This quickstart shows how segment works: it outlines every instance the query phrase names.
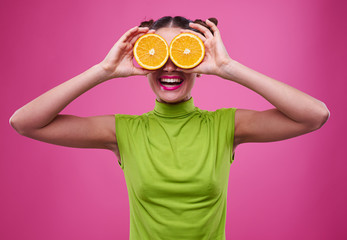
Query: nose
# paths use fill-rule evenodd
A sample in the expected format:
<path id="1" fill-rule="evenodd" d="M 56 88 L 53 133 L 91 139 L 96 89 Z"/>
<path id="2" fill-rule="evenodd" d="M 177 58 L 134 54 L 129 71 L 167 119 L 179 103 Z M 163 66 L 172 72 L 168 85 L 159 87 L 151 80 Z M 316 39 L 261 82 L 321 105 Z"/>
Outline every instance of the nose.
<path id="1" fill-rule="evenodd" d="M 168 72 L 172 72 L 177 70 L 177 66 L 172 62 L 170 58 L 169 58 L 165 64 L 163 70 Z"/>

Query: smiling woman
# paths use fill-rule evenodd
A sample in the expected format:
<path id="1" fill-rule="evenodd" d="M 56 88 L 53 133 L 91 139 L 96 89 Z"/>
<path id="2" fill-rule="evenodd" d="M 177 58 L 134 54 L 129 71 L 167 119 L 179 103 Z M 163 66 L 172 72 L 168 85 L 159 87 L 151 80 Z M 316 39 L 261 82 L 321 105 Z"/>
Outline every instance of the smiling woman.
<path id="1" fill-rule="evenodd" d="M 149 21 L 129 30 L 116 42 L 103 61 L 77 76 L 52 89 L 33 100 L 15 112 L 9 121 L 12 127 L 22 135 L 42 141 L 70 147 L 109 149 L 115 153 L 125 176 L 129 195 L 130 215 L 130 239 L 158 239 L 225 240 L 226 200 L 230 166 L 234 159 L 234 153 L 237 146 L 243 143 L 276 141 L 295 137 L 318 129 L 328 120 L 329 112 L 324 103 L 296 89 L 248 68 L 230 57 L 225 48 L 215 19 L 191 21 L 182 17 L 164 17 L 156 21 Z M 156 96 L 155 107 L 152 111 L 141 115 L 126 115 L 122 114 L 82 117 L 59 114 L 67 105 L 82 94 L 99 84 L 111 79 L 129 77 L 135 75 L 147 76 L 149 84 Z M 135 67 L 133 63 L 133 49 L 136 42 L 144 34 L 155 33 L 162 37 L 169 45 L 181 32 L 189 32 L 200 38 L 205 47 L 205 55 L 200 64 L 191 69 L 178 68 L 169 57 L 161 69 L 151 70 Z M 213 111 L 202 110 L 195 106 L 191 93 L 195 80 L 201 74 L 213 75 L 244 86 L 262 96 L 272 104 L 275 108 L 264 111 L 230 108 L 224 108 Z"/>

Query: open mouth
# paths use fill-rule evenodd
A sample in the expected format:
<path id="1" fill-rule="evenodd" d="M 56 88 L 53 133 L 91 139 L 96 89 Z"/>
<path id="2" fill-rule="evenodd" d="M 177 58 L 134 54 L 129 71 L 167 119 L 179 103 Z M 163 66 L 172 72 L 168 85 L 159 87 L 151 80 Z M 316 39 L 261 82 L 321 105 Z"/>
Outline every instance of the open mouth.
<path id="1" fill-rule="evenodd" d="M 182 84 L 184 80 L 181 77 L 177 76 L 163 76 L 159 78 L 159 83 L 161 87 L 165 90 L 175 90 L 179 88 Z"/>

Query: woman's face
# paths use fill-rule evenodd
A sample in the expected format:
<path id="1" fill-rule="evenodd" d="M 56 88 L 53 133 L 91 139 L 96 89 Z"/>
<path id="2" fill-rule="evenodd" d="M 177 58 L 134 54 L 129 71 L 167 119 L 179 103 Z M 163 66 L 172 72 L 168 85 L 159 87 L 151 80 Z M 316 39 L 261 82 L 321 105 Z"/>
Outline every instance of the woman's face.
<path id="1" fill-rule="evenodd" d="M 196 73 L 184 73 L 178 69 L 169 58 L 166 64 L 161 68 L 150 73 L 147 76 L 149 83 L 159 102 L 170 103 L 177 103 L 189 100 L 191 97 L 191 91 L 194 85 Z M 169 46 L 174 37 L 181 33 L 179 28 L 160 28 L 155 32 L 166 40 Z"/>

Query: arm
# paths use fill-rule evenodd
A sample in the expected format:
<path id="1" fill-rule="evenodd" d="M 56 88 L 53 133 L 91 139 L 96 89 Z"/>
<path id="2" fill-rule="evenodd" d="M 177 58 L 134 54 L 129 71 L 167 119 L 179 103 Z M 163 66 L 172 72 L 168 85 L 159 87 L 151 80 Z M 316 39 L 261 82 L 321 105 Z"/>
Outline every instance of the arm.
<path id="1" fill-rule="evenodd" d="M 264 111 L 256 111 L 240 109 L 236 111 L 235 120 L 235 144 L 250 142 L 264 142 L 281 140 L 297 136 L 319 129 L 327 120 L 329 116 L 329 112 L 324 103 L 288 85 L 266 76 L 251 69 L 231 59 L 228 65 L 226 65 L 223 76 L 224 78 L 238 83 L 258 93 L 277 108 Z"/>
<path id="2" fill-rule="evenodd" d="M 194 69 L 186 71 L 207 74 L 213 74 L 242 85 L 259 94 L 271 103 L 276 108 L 265 111 L 258 111 L 238 109 L 235 115 L 235 146 L 241 143 L 250 142 L 264 142 L 281 140 L 293 137 L 313 131 L 321 127 L 327 120 L 330 114 L 324 103 L 290 86 L 255 71 L 245 66 L 230 58 L 223 44 L 220 33 L 216 25 L 207 20 L 206 22 L 214 32 L 212 33 L 206 28 L 198 24 L 190 24 L 190 26 L 202 32 L 205 35 L 198 34 L 205 44 L 206 54 L 202 63 Z"/>
<path id="3" fill-rule="evenodd" d="M 125 33 L 113 47 L 103 61 L 77 76 L 48 91 L 35 99 L 16 111 L 10 119 L 10 124 L 16 131 L 25 136 L 42 141 L 65 146 L 87 148 L 105 148 L 114 150 L 116 143 L 116 139 L 114 123 L 114 118 L 112 115 L 89 117 L 81 117 L 59 114 L 68 104 L 85 92 L 99 84 L 113 78 L 124 77 L 135 75 L 144 75 L 148 73 L 146 70 L 140 69 L 135 67 L 132 62 L 132 48 L 137 38 L 148 31 L 148 29 L 135 27 Z"/>

